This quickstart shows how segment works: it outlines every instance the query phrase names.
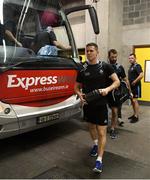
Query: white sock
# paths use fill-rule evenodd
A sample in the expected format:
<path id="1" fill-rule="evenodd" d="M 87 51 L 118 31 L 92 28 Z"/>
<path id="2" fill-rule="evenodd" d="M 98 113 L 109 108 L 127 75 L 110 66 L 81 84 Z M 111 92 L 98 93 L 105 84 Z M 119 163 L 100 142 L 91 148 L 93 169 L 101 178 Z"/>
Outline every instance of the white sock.
<path id="1" fill-rule="evenodd" d="M 119 124 L 122 120 L 121 118 L 118 118 L 118 119 Z"/>
<path id="2" fill-rule="evenodd" d="M 94 141 L 94 145 L 98 145 L 98 139 L 95 139 Z"/>
<path id="3" fill-rule="evenodd" d="M 98 161 L 102 162 L 102 158 L 103 157 L 99 156 L 97 157 L 97 161 Z"/>

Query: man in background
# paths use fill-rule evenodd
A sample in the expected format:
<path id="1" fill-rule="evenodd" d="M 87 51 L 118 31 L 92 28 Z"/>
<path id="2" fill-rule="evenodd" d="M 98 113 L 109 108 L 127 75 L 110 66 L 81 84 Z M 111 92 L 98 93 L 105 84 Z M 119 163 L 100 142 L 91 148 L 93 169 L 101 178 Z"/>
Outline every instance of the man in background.
<path id="1" fill-rule="evenodd" d="M 129 56 L 129 62 L 131 65 L 129 68 L 128 72 L 128 76 L 131 88 L 132 93 L 133 95 L 133 99 L 132 97 L 131 102 L 133 109 L 134 114 L 128 118 L 130 121 L 130 123 L 136 123 L 139 119 L 139 104 L 137 98 L 140 98 L 141 96 L 141 80 L 143 77 L 143 71 L 141 65 L 136 62 L 136 55 L 133 53 L 132 52 Z"/>
<path id="2" fill-rule="evenodd" d="M 120 126 L 123 126 L 124 123 L 125 122 L 120 119 L 118 122 L 118 109 L 120 114 L 121 112 L 121 110 L 122 104 L 119 103 L 114 101 L 111 91 L 108 96 L 109 108 L 110 106 L 112 114 L 111 119 L 111 124 L 110 137 L 113 139 L 117 138 L 117 133 L 116 129 L 117 125 L 117 121 Z M 111 65 L 112 66 L 120 81 L 123 80 L 127 83 L 129 90 L 130 90 L 129 82 L 126 76 L 125 71 L 122 65 L 118 64 L 117 61 L 117 57 L 118 55 L 117 50 L 113 49 L 110 49 L 108 52 L 108 60 Z"/>

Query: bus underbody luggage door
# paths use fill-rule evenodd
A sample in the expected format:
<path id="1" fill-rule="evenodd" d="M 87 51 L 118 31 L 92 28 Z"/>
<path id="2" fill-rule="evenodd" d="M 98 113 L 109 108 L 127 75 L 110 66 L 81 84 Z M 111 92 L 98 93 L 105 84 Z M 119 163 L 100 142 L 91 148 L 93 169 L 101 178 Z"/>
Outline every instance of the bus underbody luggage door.
<path id="1" fill-rule="evenodd" d="M 56 103 L 52 105 L 43 106 L 39 107 L 33 106 L 35 107 L 29 106 L 13 105 L 13 109 L 17 112 L 17 116 L 19 120 L 20 132 L 21 133 L 25 132 L 30 131 L 44 127 L 60 122 L 68 120 L 72 120 L 74 118 L 79 118 L 81 114 L 80 102 L 79 99 L 76 98 L 76 95 L 72 95 L 72 96 L 60 102 Z"/>

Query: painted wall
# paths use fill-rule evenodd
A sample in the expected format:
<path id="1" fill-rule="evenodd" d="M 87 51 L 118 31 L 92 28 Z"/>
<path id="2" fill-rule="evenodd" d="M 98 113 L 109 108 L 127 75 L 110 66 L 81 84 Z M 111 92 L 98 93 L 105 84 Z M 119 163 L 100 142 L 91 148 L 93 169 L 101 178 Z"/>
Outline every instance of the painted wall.
<path id="1" fill-rule="evenodd" d="M 145 82 L 145 78 L 146 66 L 145 67 L 146 60 L 150 60 L 150 46 L 148 47 L 135 47 L 135 52 L 137 57 L 137 61 L 140 65 L 141 63 L 142 68 L 144 72 L 144 78 L 142 80 L 142 98 L 140 98 L 140 100 L 145 101 L 149 101 L 150 103 L 150 82 Z"/>
<path id="2" fill-rule="evenodd" d="M 133 46 L 138 45 L 149 45 L 150 43 L 150 24 L 143 24 L 143 26 L 141 25 L 133 25 L 126 27 L 123 28 L 122 37 L 122 49 L 121 53 L 122 55 L 122 59 L 124 63 L 126 68 L 128 68 L 128 64 L 126 63 L 127 61 L 128 56 L 133 50 Z"/>

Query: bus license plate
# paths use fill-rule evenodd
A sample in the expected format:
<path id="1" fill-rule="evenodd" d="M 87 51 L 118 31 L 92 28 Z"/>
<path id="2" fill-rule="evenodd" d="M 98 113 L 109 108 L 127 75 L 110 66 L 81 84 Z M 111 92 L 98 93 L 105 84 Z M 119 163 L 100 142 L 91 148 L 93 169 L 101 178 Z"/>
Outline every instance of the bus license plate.
<path id="1" fill-rule="evenodd" d="M 37 124 L 40 124 L 45 123 L 51 121 L 60 119 L 59 118 L 59 113 L 55 113 L 55 114 L 46 115 L 44 116 L 38 117 L 37 122 Z"/>

